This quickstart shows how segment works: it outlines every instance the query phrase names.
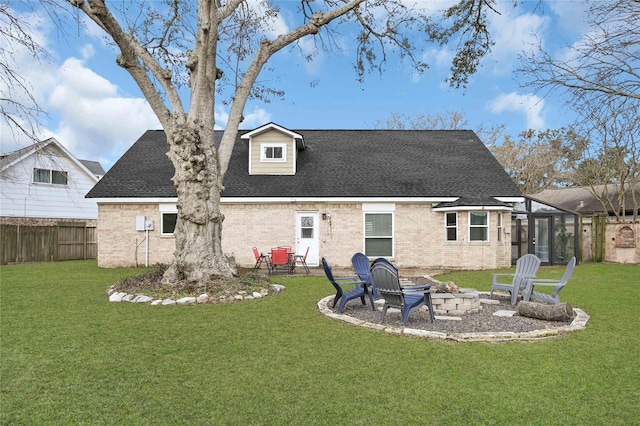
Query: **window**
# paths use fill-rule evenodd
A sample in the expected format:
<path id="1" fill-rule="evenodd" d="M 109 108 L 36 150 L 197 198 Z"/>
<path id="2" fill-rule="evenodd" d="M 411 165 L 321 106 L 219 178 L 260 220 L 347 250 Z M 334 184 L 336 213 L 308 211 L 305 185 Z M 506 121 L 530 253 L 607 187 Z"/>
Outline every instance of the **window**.
<path id="1" fill-rule="evenodd" d="M 502 243 L 503 239 L 503 235 L 502 237 L 503 231 L 503 217 L 502 213 L 498 213 L 497 218 L 497 241 Z"/>
<path id="2" fill-rule="evenodd" d="M 33 183 L 43 183 L 61 185 L 67 185 L 68 181 L 67 172 L 47 169 L 34 168 L 33 173 Z"/>
<path id="3" fill-rule="evenodd" d="M 314 216 L 300 216 L 300 238 L 307 239 L 314 238 Z"/>
<path id="4" fill-rule="evenodd" d="M 369 257 L 393 257 L 393 213 L 365 213 L 365 254 Z"/>
<path id="5" fill-rule="evenodd" d="M 488 212 L 469 212 L 469 241 L 488 241 Z"/>
<path id="6" fill-rule="evenodd" d="M 286 144 L 261 144 L 261 161 L 274 162 L 286 162 Z"/>
<path id="7" fill-rule="evenodd" d="M 177 213 L 164 213 L 160 213 L 162 218 L 161 235 L 173 235 L 176 226 L 177 218 Z"/>
<path id="8" fill-rule="evenodd" d="M 457 213 L 446 213 L 445 218 L 446 237 L 446 241 L 457 241 Z"/>

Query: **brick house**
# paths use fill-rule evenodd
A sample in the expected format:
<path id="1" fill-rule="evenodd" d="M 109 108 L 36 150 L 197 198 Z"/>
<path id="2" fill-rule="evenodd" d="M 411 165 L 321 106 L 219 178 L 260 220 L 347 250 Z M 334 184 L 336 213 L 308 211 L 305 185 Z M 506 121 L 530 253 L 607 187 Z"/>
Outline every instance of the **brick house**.
<path id="1" fill-rule="evenodd" d="M 507 267 L 511 265 L 511 214 L 513 203 L 523 201 L 523 194 L 473 131 L 361 130 L 290 130 L 270 122 L 254 130 L 239 132 L 224 184 L 220 208 L 225 216 L 222 245 L 227 253 L 234 255 L 238 266 L 253 266 L 252 246 L 264 252 L 275 246 L 286 245 L 303 254 L 309 246 L 308 265 L 318 265 L 321 257 L 327 257 L 334 266 L 349 266 L 352 254 L 360 250 L 372 258 L 387 257 L 401 267 L 477 269 Z M 86 196 L 98 202 L 98 262 L 101 267 L 130 266 L 143 263 L 142 259 L 151 264 L 171 261 L 173 252 L 177 194 L 171 180 L 174 170 L 166 155 L 165 132 L 150 130 L 143 134 Z"/>

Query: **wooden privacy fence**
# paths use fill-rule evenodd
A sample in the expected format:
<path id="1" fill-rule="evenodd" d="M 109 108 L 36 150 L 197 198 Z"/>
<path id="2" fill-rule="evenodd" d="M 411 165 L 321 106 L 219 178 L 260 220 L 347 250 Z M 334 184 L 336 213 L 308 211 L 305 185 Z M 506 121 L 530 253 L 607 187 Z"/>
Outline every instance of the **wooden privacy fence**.
<path id="1" fill-rule="evenodd" d="M 0 235 L 1 244 L 0 251 L 0 264 L 5 265 L 11 263 L 56 261 L 97 258 L 96 226 L 90 226 L 80 223 L 60 223 L 55 226 L 40 226 L 10 225 L 4 224 L 0 225 Z"/>

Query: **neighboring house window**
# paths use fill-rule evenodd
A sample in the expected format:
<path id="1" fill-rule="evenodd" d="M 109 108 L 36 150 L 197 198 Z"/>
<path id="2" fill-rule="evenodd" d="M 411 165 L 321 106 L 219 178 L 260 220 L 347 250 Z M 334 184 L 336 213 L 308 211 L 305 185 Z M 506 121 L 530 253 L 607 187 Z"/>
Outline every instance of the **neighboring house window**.
<path id="1" fill-rule="evenodd" d="M 165 213 L 161 213 L 162 220 L 162 224 L 161 235 L 173 235 L 176 225 L 177 217 L 177 213 Z"/>
<path id="2" fill-rule="evenodd" d="M 286 144 L 261 144 L 261 161 L 274 162 L 286 162 Z"/>
<path id="3" fill-rule="evenodd" d="M 446 213 L 445 217 L 446 239 L 448 241 L 457 241 L 457 213 Z"/>
<path id="4" fill-rule="evenodd" d="M 67 172 L 47 169 L 34 168 L 33 175 L 33 183 L 43 183 L 61 185 L 67 185 L 68 181 Z"/>
<path id="5" fill-rule="evenodd" d="M 365 254 L 369 257 L 393 257 L 393 213 L 365 213 Z"/>
<path id="6" fill-rule="evenodd" d="M 498 213 L 497 218 L 497 241 L 502 243 L 503 239 L 503 235 L 502 237 L 503 231 L 503 215 L 502 213 Z"/>
<path id="7" fill-rule="evenodd" d="M 488 212 L 469 212 L 469 241 L 488 241 Z"/>

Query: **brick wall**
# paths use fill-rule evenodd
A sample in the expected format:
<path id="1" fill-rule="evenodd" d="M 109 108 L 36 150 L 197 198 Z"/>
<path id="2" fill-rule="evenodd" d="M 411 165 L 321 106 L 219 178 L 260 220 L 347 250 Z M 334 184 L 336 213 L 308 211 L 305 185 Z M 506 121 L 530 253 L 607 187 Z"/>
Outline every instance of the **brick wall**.
<path id="1" fill-rule="evenodd" d="M 263 253 L 278 245 L 296 246 L 296 211 L 314 211 L 331 214 L 331 220 L 319 220 L 319 257 L 328 257 L 333 267 L 350 267 L 352 254 L 363 250 L 363 220 L 362 203 L 329 204 L 317 203 L 284 203 L 280 204 L 222 204 L 222 211 L 225 216 L 222 245 L 226 253 L 234 255 L 238 266 L 252 266 L 255 262 L 252 251 L 254 245 Z M 458 242 L 445 242 L 444 213 L 432 211 L 431 205 L 415 204 L 396 204 L 394 217 L 395 241 L 395 262 L 401 267 L 469 269 L 490 269 L 510 266 L 510 236 L 504 233 L 502 242 L 497 241 L 497 213 L 490 212 L 490 242 L 468 242 L 467 212 L 458 213 Z M 155 229 L 149 232 L 149 265 L 169 262 L 172 258 L 175 242 L 173 237 L 160 237 L 160 212 L 157 204 L 118 205 L 114 204 L 100 204 L 99 209 L 98 232 L 98 264 L 105 267 L 145 265 L 145 232 L 135 231 L 135 216 L 143 215 L 155 222 Z M 510 215 L 503 212 L 503 228 L 510 229 Z"/>
<path id="2" fill-rule="evenodd" d="M 175 247 L 175 239 L 170 236 L 160 237 L 160 212 L 157 204 L 100 204 L 98 210 L 99 217 L 97 229 L 98 237 L 98 265 L 102 267 L 128 267 L 145 265 L 145 256 L 146 244 L 145 240 L 146 232 L 142 231 L 136 231 L 136 216 L 143 215 L 148 220 L 154 220 L 154 230 L 149 232 L 148 264 L 167 263 L 171 261 Z"/>
<path id="3" fill-rule="evenodd" d="M 619 263 L 640 263 L 640 223 L 621 223 L 615 222 L 606 224 L 605 239 L 605 261 Z M 621 227 L 631 231 L 635 240 L 633 245 L 621 246 L 620 241 L 620 232 Z"/>

